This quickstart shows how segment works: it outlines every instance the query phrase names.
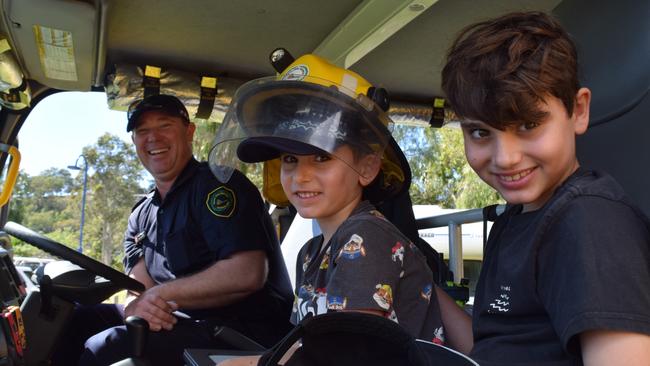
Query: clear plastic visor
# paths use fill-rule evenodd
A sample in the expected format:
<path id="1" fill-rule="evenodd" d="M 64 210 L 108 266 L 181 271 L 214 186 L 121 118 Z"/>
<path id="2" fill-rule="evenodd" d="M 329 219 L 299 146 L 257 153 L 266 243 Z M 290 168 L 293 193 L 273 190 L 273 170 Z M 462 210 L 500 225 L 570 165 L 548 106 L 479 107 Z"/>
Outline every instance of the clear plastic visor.
<path id="1" fill-rule="evenodd" d="M 352 98 L 353 93 L 337 85 L 324 86 L 321 80 L 312 81 L 308 78 L 303 81 L 279 81 L 274 77 L 254 80 L 243 85 L 237 92 L 212 145 L 209 157 L 210 167 L 219 180 L 226 182 L 230 177 L 233 168 L 238 168 L 242 162 L 249 163 L 274 160 L 284 153 L 304 155 L 324 152 L 342 161 L 359 173 L 354 161 L 365 155 L 375 154 L 381 157 L 390 140 L 389 117 L 373 102 L 363 94 Z M 353 151 L 353 155 L 337 153 L 342 145 L 348 145 Z"/>

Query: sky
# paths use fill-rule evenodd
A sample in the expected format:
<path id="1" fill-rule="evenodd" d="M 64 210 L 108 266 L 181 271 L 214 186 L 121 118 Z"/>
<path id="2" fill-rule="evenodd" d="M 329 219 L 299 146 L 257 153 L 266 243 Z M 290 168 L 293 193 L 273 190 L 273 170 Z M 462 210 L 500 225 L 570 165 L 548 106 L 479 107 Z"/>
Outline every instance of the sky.
<path id="1" fill-rule="evenodd" d="M 70 165 L 74 165 L 82 150 L 86 146 L 95 144 L 99 136 L 107 132 L 117 136 L 127 142 L 131 142 L 130 134 L 126 132 L 126 112 L 108 110 L 106 94 L 98 92 L 61 92 L 50 96 L 40 102 L 30 114 L 21 129 L 18 136 L 20 145 L 21 159 L 20 168 L 32 176 L 37 175 L 50 167 L 65 168 Z M 76 176 L 77 172 L 71 171 L 72 176 Z"/>

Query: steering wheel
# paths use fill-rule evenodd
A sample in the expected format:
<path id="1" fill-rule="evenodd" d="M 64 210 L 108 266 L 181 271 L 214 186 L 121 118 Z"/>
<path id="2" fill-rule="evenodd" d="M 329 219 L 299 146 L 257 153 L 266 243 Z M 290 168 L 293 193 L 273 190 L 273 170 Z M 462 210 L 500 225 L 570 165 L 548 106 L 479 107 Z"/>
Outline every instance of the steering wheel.
<path id="1" fill-rule="evenodd" d="M 14 222 L 7 222 L 4 227 L 4 231 L 9 234 L 48 253 L 69 261 L 87 270 L 93 274 L 100 276 L 111 282 L 115 286 L 132 291 L 141 292 L 145 289 L 143 284 L 121 272 L 94 259 L 78 252 L 60 243 L 39 234 L 21 225 Z"/>

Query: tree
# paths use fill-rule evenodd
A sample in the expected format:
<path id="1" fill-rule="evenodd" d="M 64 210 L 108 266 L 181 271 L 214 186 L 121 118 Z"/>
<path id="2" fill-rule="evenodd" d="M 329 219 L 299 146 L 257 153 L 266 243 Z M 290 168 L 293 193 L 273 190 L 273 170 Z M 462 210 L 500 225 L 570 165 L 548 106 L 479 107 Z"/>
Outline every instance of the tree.
<path id="1" fill-rule="evenodd" d="M 22 170 L 19 175 L 10 203 L 9 220 L 14 221 L 74 248 L 75 232 L 78 232 L 78 216 L 68 207 L 72 204 L 70 193 L 73 187 L 73 181 L 69 172 L 64 169 L 51 168 L 32 178 Z M 14 254 L 21 256 L 50 256 L 30 245 L 21 242 L 16 239 L 13 243 Z"/>
<path id="2" fill-rule="evenodd" d="M 214 138 L 220 126 L 220 124 L 204 121 L 195 122 L 197 127 L 194 135 L 193 148 L 193 155 L 200 161 L 207 161 L 211 150 Z M 263 182 L 263 164 L 241 164 L 237 168 L 249 178 L 257 187 L 261 189 Z"/>
<path id="3" fill-rule="evenodd" d="M 89 191 L 87 195 L 86 220 L 86 226 L 84 231 L 85 245 L 84 249 L 87 253 L 100 259 L 103 263 L 117 267 L 121 267 L 122 245 L 128 217 L 133 206 L 145 192 L 139 185 L 143 172 L 142 167 L 131 144 L 127 144 L 116 136 L 109 134 L 105 134 L 99 138 L 95 145 L 84 147 L 83 154 L 94 173 L 88 179 Z M 81 194 L 78 186 L 75 194 Z M 78 184 L 81 178 L 77 177 Z"/>
<path id="4" fill-rule="evenodd" d="M 196 127 L 193 143 L 193 153 L 197 160 L 202 161 L 207 161 L 212 144 L 213 141 L 220 124 L 213 123 L 205 121 L 195 121 Z"/>
<path id="5" fill-rule="evenodd" d="M 410 191 L 414 204 L 436 204 L 446 208 L 476 208 L 497 202 L 499 198 L 498 193 L 480 180 L 468 165 L 465 158 L 463 148 L 462 133 L 458 128 L 446 127 L 438 129 L 398 125 L 393 129 L 393 134 L 407 157 L 412 171 L 412 183 Z"/>

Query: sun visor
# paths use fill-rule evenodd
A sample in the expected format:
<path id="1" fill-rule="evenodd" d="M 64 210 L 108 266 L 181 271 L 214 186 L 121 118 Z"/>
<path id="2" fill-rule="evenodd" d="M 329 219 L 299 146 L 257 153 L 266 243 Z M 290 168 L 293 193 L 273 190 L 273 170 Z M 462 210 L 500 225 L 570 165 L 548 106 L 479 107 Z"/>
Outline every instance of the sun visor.
<path id="1" fill-rule="evenodd" d="M 4 9 L 6 21 L 9 25 L 7 29 L 12 46 L 19 51 L 21 66 L 26 77 L 48 87 L 63 90 L 89 91 L 94 84 L 98 63 L 98 55 L 103 54 L 104 47 L 98 31 L 104 26 L 100 22 L 99 1 L 60 1 L 22 0 L 13 2 Z"/>
<path id="2" fill-rule="evenodd" d="M 199 75 L 192 73 L 178 70 L 162 68 L 150 65 L 144 67 L 132 65 L 121 64 L 115 66 L 115 70 L 107 75 L 106 90 L 109 108 L 120 111 L 126 111 L 131 103 L 136 100 L 154 94 L 165 94 L 174 95 L 182 101 L 189 112 L 190 118 L 194 121 L 221 122 L 230 103 L 235 90 L 243 83 L 236 79 L 206 75 Z"/>

